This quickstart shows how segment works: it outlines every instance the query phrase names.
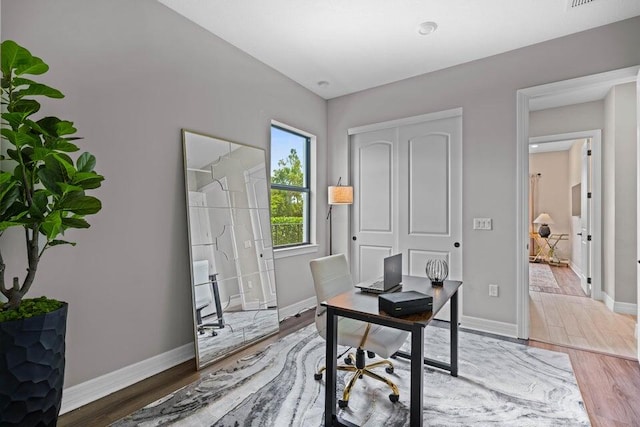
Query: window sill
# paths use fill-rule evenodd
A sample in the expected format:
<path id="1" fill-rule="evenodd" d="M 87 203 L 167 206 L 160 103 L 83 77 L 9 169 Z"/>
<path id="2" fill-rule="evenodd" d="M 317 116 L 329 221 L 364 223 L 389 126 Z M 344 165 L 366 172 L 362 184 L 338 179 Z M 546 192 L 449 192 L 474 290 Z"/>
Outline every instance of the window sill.
<path id="1" fill-rule="evenodd" d="M 274 249 L 274 258 L 277 259 L 288 257 L 295 256 L 312 253 L 316 253 L 318 250 L 318 244 L 311 244 L 307 245 L 292 247 L 288 248 Z"/>

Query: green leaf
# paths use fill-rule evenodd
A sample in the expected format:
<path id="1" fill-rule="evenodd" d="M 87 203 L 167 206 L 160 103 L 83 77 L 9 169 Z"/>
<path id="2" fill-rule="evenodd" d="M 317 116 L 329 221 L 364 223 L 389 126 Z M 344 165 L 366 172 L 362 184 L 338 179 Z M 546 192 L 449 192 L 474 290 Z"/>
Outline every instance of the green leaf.
<path id="1" fill-rule="evenodd" d="M 7 128 L 1 128 L 0 132 L 2 136 L 16 147 L 20 147 L 24 145 L 33 145 L 37 140 L 37 138 L 29 134 L 22 132 L 16 132 L 11 129 Z"/>
<path id="2" fill-rule="evenodd" d="M 76 246 L 76 242 L 71 242 L 63 240 L 52 240 L 48 242 L 49 247 L 50 246 L 54 246 L 67 244 L 72 246 Z"/>
<path id="3" fill-rule="evenodd" d="M 72 143 L 68 142 L 68 140 L 64 138 L 55 138 L 52 142 L 47 145 L 52 149 L 65 152 L 74 152 L 79 150 L 79 147 Z"/>
<path id="4" fill-rule="evenodd" d="M 40 220 L 44 219 L 45 215 L 48 213 L 49 193 L 47 190 L 37 190 L 34 194 L 32 199 L 33 203 L 29 211 L 32 217 Z"/>
<path id="5" fill-rule="evenodd" d="M 34 152 L 32 156 L 32 161 L 36 162 L 41 161 L 42 161 L 49 155 L 50 155 L 52 150 L 48 148 L 44 147 L 34 147 Z"/>
<path id="6" fill-rule="evenodd" d="M 36 123 L 42 133 L 51 136 L 58 136 L 56 126 L 61 120 L 56 117 L 47 116 L 38 120 Z"/>
<path id="7" fill-rule="evenodd" d="M 53 156 L 47 156 L 45 160 L 45 164 L 38 168 L 37 175 L 44 187 L 51 192 L 57 195 L 62 195 L 62 192 L 57 182 L 64 182 L 66 181 L 63 175 L 64 168 L 61 167 L 56 160 L 50 160 Z"/>
<path id="8" fill-rule="evenodd" d="M 48 215 L 45 219 L 40 226 L 40 231 L 47 236 L 47 240 L 54 240 L 57 236 L 61 234 L 62 228 L 62 217 L 60 211 L 55 211 Z"/>
<path id="9" fill-rule="evenodd" d="M 17 150 L 11 149 L 7 149 L 7 155 L 12 159 L 15 161 L 19 161 L 18 153 Z"/>
<path id="10" fill-rule="evenodd" d="M 55 89 L 43 84 L 37 83 L 31 83 L 27 88 L 13 92 L 14 99 L 20 99 L 26 96 L 45 96 L 51 98 L 60 99 L 65 97 L 59 90 Z"/>
<path id="11" fill-rule="evenodd" d="M 4 217 L 5 214 L 9 208 L 13 205 L 15 201 L 19 199 L 20 195 L 20 190 L 17 185 L 17 181 L 8 181 L 10 182 L 5 182 L 0 185 L 0 217 Z M 11 178 L 11 174 L 7 174 Z"/>
<path id="12" fill-rule="evenodd" d="M 77 129 L 73 126 L 73 122 L 62 120 L 56 124 L 56 135 L 59 136 L 68 135 L 73 134 L 77 132 Z"/>
<path id="13" fill-rule="evenodd" d="M 20 77 L 14 77 L 12 81 L 13 86 L 17 88 L 17 87 L 24 86 L 28 86 L 33 84 L 37 84 L 37 82 L 33 81 L 33 80 Z"/>
<path id="14" fill-rule="evenodd" d="M 85 190 L 99 188 L 101 185 L 101 183 L 104 179 L 104 177 L 94 172 L 83 172 L 79 173 L 76 173 L 71 182 L 73 184 L 81 186 Z"/>
<path id="15" fill-rule="evenodd" d="M 67 177 L 71 178 L 76 174 L 76 169 L 73 164 L 73 160 L 68 156 L 66 154 L 53 152 L 51 156 L 57 160 L 64 168 Z"/>
<path id="16" fill-rule="evenodd" d="M 63 217 L 62 219 L 62 223 L 64 227 L 81 229 L 90 227 L 90 224 L 85 220 L 81 218 L 77 218 L 69 217 L 70 218 Z"/>
<path id="17" fill-rule="evenodd" d="M 64 196 L 59 205 L 61 209 L 72 212 L 79 215 L 90 215 L 99 212 L 102 206 L 100 200 L 92 196 L 79 195 L 71 194 Z"/>
<path id="18" fill-rule="evenodd" d="M 84 189 L 82 187 L 60 182 L 62 183 L 58 183 L 59 186 L 63 192 L 64 195 L 64 193 L 77 192 L 82 192 Z"/>
<path id="19" fill-rule="evenodd" d="M 20 46 L 15 42 L 11 40 L 5 40 L 0 46 L 1 57 L 0 66 L 3 75 L 11 77 L 11 71 L 21 65 L 28 63 L 32 57 L 31 53 L 26 49 Z"/>
<path id="20" fill-rule="evenodd" d="M 28 116 L 33 114 L 40 110 L 41 104 L 35 100 L 29 99 L 20 99 L 20 100 L 13 102 L 9 107 L 10 112 L 20 112 L 24 113 Z"/>
<path id="21" fill-rule="evenodd" d="M 18 76 L 25 74 L 35 75 L 39 75 L 43 74 L 47 72 L 49 68 L 47 64 L 41 59 L 32 55 L 31 58 L 27 63 L 21 64 L 17 67 L 15 71 L 15 75 Z"/>
<path id="22" fill-rule="evenodd" d="M 11 174 L 8 172 L 0 172 L 0 185 L 4 184 L 8 182 L 12 179 L 12 174 Z"/>
<path id="23" fill-rule="evenodd" d="M 16 112 L 10 113 L 2 113 L 2 118 L 8 123 L 11 128 L 16 129 L 23 123 L 28 115 L 23 112 Z"/>
<path id="24" fill-rule="evenodd" d="M 77 160 L 77 166 L 78 172 L 92 172 L 95 167 L 96 163 L 96 159 L 93 155 L 88 152 L 84 152 Z"/>

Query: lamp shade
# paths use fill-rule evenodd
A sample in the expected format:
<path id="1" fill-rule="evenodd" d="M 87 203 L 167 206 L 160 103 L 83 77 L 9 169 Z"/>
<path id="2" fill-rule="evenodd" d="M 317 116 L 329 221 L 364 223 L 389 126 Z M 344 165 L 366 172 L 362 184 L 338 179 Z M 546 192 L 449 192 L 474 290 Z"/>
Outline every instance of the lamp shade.
<path id="1" fill-rule="evenodd" d="M 553 224 L 555 223 L 548 213 L 543 212 L 532 222 L 535 224 Z"/>
<path id="2" fill-rule="evenodd" d="M 331 205 L 341 205 L 345 204 L 347 205 L 353 203 L 353 186 L 328 186 L 328 203 Z"/>

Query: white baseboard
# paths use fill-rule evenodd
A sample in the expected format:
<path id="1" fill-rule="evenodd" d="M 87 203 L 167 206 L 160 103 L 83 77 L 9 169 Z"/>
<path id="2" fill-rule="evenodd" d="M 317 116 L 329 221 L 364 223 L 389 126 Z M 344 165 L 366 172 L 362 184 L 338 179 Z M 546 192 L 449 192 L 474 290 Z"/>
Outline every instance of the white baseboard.
<path id="1" fill-rule="evenodd" d="M 285 319 L 295 315 L 307 309 L 314 308 L 317 304 L 315 296 L 301 301 L 279 309 L 279 322 Z"/>
<path id="2" fill-rule="evenodd" d="M 638 311 L 637 304 L 631 303 L 617 302 L 612 299 L 607 293 L 603 293 L 604 302 L 606 306 L 610 311 L 618 313 L 625 314 L 637 315 Z"/>
<path id="3" fill-rule="evenodd" d="M 517 325 L 515 324 L 501 322 L 463 315 L 460 319 L 461 327 L 474 330 L 510 337 L 517 338 Z"/>
<path id="4" fill-rule="evenodd" d="M 637 315 L 637 304 L 631 303 L 615 302 L 614 305 L 614 309 L 613 311 L 617 313 L 626 314 Z"/>
<path id="5" fill-rule="evenodd" d="M 133 364 L 112 372 L 90 380 L 64 389 L 63 394 L 60 414 L 64 414 L 136 383 L 178 365 L 195 357 L 194 343 L 191 342 L 175 349 Z"/>
<path id="6" fill-rule="evenodd" d="M 178 365 L 195 357 L 194 342 L 182 346 L 93 379 L 64 389 L 60 414 L 66 413 L 118 391 L 159 373 Z M 292 316 L 306 309 L 316 307 L 316 298 L 312 297 L 283 308 L 279 309 L 280 320 Z"/>
<path id="7" fill-rule="evenodd" d="M 569 265 L 569 266 L 578 277 L 581 278 L 583 275 L 582 269 L 570 260 Z"/>

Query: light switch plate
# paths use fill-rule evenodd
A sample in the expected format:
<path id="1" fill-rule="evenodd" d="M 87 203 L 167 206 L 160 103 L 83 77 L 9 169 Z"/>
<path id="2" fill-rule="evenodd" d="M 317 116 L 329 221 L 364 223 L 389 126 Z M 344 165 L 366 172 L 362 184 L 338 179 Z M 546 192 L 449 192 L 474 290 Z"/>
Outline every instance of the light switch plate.
<path id="1" fill-rule="evenodd" d="M 492 219 L 490 218 L 474 218 L 473 221 L 473 229 L 476 230 L 492 230 Z"/>

